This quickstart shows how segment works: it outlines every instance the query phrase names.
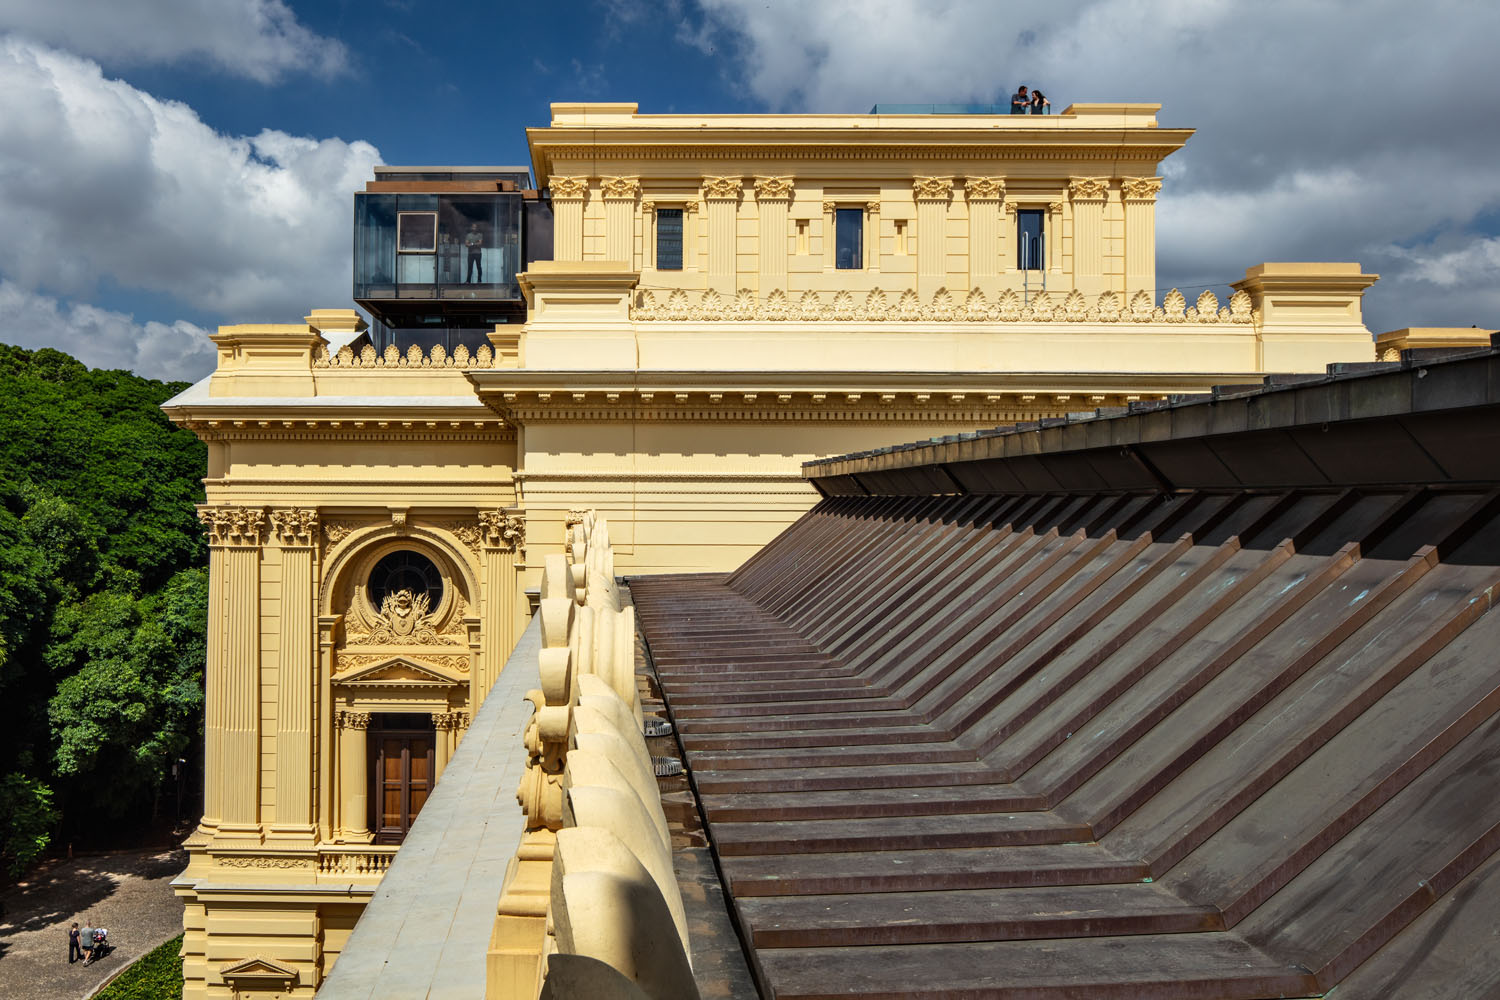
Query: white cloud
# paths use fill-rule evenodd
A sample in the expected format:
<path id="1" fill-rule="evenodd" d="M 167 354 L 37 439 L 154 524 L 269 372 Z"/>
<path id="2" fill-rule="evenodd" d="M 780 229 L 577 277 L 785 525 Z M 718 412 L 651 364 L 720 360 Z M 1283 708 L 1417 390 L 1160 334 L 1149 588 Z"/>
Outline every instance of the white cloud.
<path id="1" fill-rule="evenodd" d="M 1492 85 L 1493 41 L 1500 36 L 1500 5 L 1438 0 L 1416 5 L 1396 0 L 1309 4 L 1298 0 L 1234 3 L 1223 0 L 1062 0 L 1042 5 L 973 0 L 823 0 L 817 3 L 752 0 L 700 0 L 698 23 L 682 31 L 727 53 L 750 93 L 775 110 L 864 112 L 877 103 L 1000 101 L 1022 82 L 1044 89 L 1058 111 L 1074 102 L 1161 101 L 1163 124 L 1201 129 L 1172 160 L 1158 212 L 1159 274 L 1163 281 L 1234 280 L 1250 265 L 1266 260 L 1359 260 L 1386 276 L 1366 297 L 1366 319 L 1376 329 L 1429 323 L 1414 311 L 1429 305 L 1405 276 L 1420 265 L 1428 274 L 1457 262 L 1389 253 L 1389 248 L 1482 237 L 1483 218 L 1500 207 L 1492 166 L 1500 153 L 1500 88 Z M 1466 278 L 1449 288 L 1443 315 L 1485 311 L 1489 293 Z"/>
<path id="2" fill-rule="evenodd" d="M 181 320 L 169 325 L 158 322 L 137 323 L 132 316 L 83 304 L 64 304 L 53 298 L 35 294 L 5 279 L 0 284 L 0 341 L 32 349 L 48 347 L 63 351 L 92 367 L 129 369 L 148 378 L 195 381 L 213 372 L 217 353 L 205 329 Z"/>
<path id="3" fill-rule="evenodd" d="M 245 321 L 296 321 L 312 307 L 347 303 L 350 292 L 351 194 L 371 176 L 380 154 L 368 142 L 299 137 L 268 129 L 253 137 L 224 136 L 211 129 L 186 105 L 157 99 L 120 81 L 104 79 L 98 65 L 13 36 L 0 36 L 0 88 L 8 102 L 0 121 L 0 273 L 23 288 L 75 299 L 91 295 L 102 278 L 124 287 L 164 293 L 199 310 Z"/>
<path id="4" fill-rule="evenodd" d="M 69 0 L 65 3 L 34 0 L 0 0 L 0 30 L 11 30 L 110 64 L 140 65 L 193 61 L 267 84 L 293 71 L 328 77 L 341 74 L 349 69 L 349 54 L 342 43 L 316 34 L 298 22 L 295 13 L 281 0 Z"/>

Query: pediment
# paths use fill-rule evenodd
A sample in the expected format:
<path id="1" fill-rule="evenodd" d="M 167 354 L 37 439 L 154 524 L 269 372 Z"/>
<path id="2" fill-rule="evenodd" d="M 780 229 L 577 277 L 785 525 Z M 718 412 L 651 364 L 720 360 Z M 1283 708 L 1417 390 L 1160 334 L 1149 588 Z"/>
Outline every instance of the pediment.
<path id="1" fill-rule="evenodd" d="M 398 655 L 349 669 L 333 677 L 333 682 L 348 685 L 421 687 L 435 686 L 450 687 L 465 683 L 464 679 L 453 676 L 437 667 Z"/>
<path id="2" fill-rule="evenodd" d="M 222 968 L 219 975 L 226 980 L 268 980 L 284 983 L 289 987 L 296 983 L 298 976 L 298 970 L 273 961 L 256 956 Z"/>

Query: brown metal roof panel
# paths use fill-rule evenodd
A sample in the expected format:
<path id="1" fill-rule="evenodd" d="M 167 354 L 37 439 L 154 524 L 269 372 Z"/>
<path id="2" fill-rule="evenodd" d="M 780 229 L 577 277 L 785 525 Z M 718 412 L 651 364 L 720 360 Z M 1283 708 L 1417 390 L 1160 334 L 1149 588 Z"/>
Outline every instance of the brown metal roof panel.
<path id="1" fill-rule="evenodd" d="M 1475 419 L 1472 414 L 1454 413 L 1450 414 L 1425 414 L 1420 420 L 1403 420 L 1400 425 L 1418 446 L 1458 482 L 1494 482 L 1497 457 L 1500 453 L 1500 419 Z"/>
<path id="2" fill-rule="evenodd" d="M 913 1000 L 924 997 L 951 1000 L 1237 1000 L 1319 996 L 1322 992 L 1307 970 L 1277 960 L 1225 933 L 869 947 L 763 949 L 756 956 L 777 1000 L 842 1000 L 855 995 L 863 1000 Z"/>
<path id="3" fill-rule="evenodd" d="M 786 821 L 735 823 L 715 823 L 712 815 L 708 816 L 717 849 L 724 855 L 783 854 L 787 853 L 910 850 L 941 848 L 1016 846 L 1032 844 L 1061 844 L 1091 840 L 1087 829 L 1044 812 L 973 815 L 958 823 L 947 816 L 856 819 L 825 821 Z"/>
<path id="4" fill-rule="evenodd" d="M 1151 874 L 1141 862 L 1113 856 L 1091 842 L 990 848 L 933 849 L 910 851 L 768 855 L 721 858 L 724 875 L 736 897 L 830 893 L 857 893 L 1138 882 Z"/>
<path id="5" fill-rule="evenodd" d="M 873 789 L 754 793 L 700 796 L 701 805 L 719 822 L 768 821 L 790 819 L 868 818 L 896 816 L 939 815 L 964 816 L 983 813 L 1030 811 L 1045 809 L 1047 804 L 1042 797 L 1022 791 L 1008 782 L 980 785 L 933 786 Z"/>
<path id="6" fill-rule="evenodd" d="M 1500 996 L 1500 853 L 1487 859 L 1468 879 L 1449 891 L 1391 938 L 1384 946 L 1338 984 L 1337 1000 L 1454 1000 L 1458 998 L 1490 998 Z"/>
<path id="7" fill-rule="evenodd" d="M 997 781 L 994 771 L 972 761 L 901 766 L 862 765 L 807 768 L 791 760 L 785 767 L 753 770 L 695 771 L 694 785 L 701 795 L 757 792 L 876 788 L 920 787 L 930 785 L 991 784 Z"/>

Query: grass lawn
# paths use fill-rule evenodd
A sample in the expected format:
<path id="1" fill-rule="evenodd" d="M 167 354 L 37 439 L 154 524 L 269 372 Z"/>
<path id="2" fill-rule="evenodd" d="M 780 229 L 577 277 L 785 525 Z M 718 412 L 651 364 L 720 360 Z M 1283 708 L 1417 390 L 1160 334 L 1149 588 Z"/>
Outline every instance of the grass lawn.
<path id="1" fill-rule="evenodd" d="M 181 1000 L 183 988 L 182 961 L 178 954 L 184 938 L 180 935 L 161 945 L 135 962 L 96 996 L 94 1000 Z"/>

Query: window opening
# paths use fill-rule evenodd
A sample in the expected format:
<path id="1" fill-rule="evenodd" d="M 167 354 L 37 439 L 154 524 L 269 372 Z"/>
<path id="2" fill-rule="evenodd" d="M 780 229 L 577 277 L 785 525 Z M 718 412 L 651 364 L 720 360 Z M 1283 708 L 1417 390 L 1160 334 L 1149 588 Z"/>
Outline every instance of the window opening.
<path id="1" fill-rule="evenodd" d="M 861 269 L 863 265 L 863 232 L 864 210 L 856 208 L 838 208 L 835 213 L 836 243 L 836 269 Z"/>
<path id="2" fill-rule="evenodd" d="M 442 576 L 436 565 L 425 556 L 411 550 L 402 550 L 387 554 L 377 562 L 369 577 L 369 598 L 374 607 L 383 611 L 387 598 L 405 604 L 408 600 L 418 614 L 427 614 L 435 610 L 441 601 L 444 592 Z"/>
<path id="3" fill-rule="evenodd" d="M 681 270 L 683 266 L 683 210 L 679 208 L 671 209 L 663 208 L 656 211 L 656 266 L 658 270 Z"/>
<path id="4" fill-rule="evenodd" d="M 1040 210 L 1018 210 L 1017 215 L 1018 247 L 1018 267 L 1023 270 L 1045 270 L 1045 243 L 1044 212 Z"/>

